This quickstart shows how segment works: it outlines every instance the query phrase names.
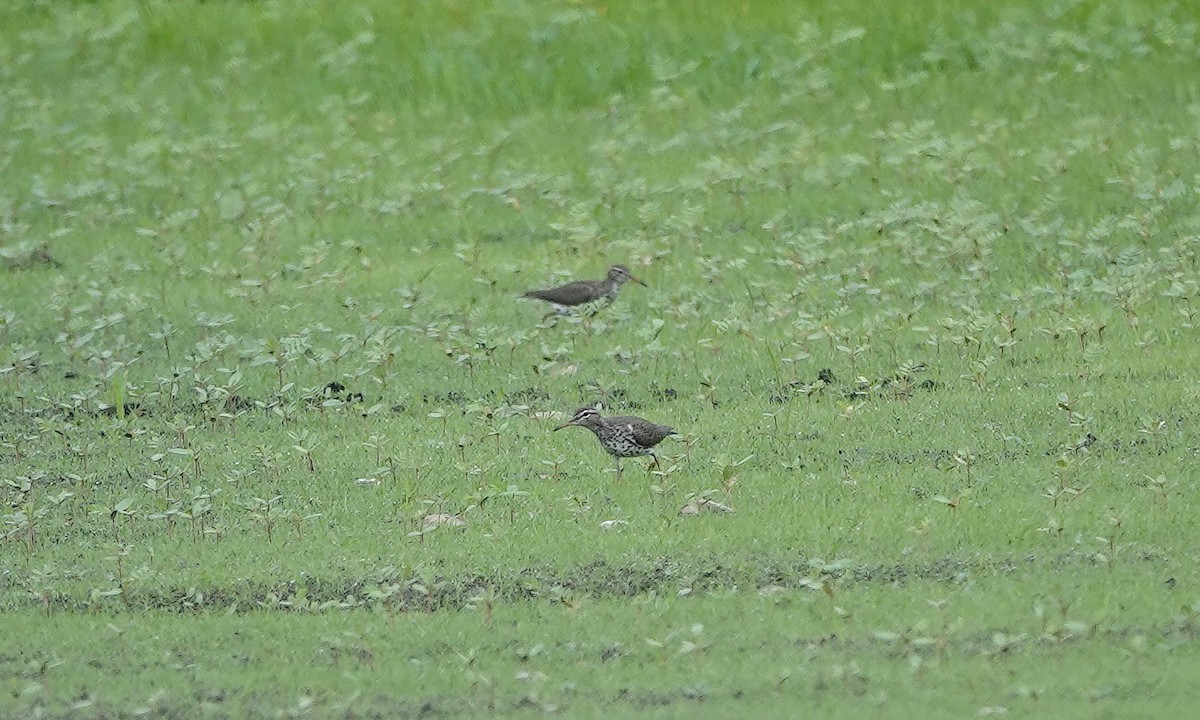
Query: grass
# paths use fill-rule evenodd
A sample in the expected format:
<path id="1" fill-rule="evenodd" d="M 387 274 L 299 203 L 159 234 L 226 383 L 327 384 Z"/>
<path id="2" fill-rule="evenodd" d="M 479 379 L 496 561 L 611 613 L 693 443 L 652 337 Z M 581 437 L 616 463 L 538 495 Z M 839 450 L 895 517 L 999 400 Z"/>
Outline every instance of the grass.
<path id="1" fill-rule="evenodd" d="M 0 10 L 0 384 L 0 517 L 0 717 L 501 715 L 792 716 L 805 709 L 832 717 L 1040 713 L 1063 717 L 1159 717 L 1185 713 L 1196 669 L 1197 545 L 1198 249 L 1197 14 L 1180 4 L 1027 3 L 825 8 L 795 4 L 692 13 L 670 4 L 366 3 L 350 10 L 324 3 L 119 2 L 18 4 Z M 632 459 L 619 483 L 590 433 L 550 430 L 582 403 L 678 427 L 654 473 Z M 551 321 L 520 292 L 571 277 L 597 277 L 621 261 L 650 285 L 626 287 L 613 306 Z M 679 513 L 699 496 L 736 512 Z"/>

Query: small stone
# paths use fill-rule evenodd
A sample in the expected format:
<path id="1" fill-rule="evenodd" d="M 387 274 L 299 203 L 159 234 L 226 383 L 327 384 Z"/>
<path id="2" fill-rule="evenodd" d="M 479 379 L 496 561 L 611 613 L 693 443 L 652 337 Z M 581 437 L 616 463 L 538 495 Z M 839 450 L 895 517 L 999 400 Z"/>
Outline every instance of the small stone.
<path id="1" fill-rule="evenodd" d="M 731 507 L 706 497 L 694 497 L 686 503 L 680 511 L 680 515 L 697 515 L 703 512 L 728 513 L 733 513 L 736 511 Z"/>
<path id="2" fill-rule="evenodd" d="M 422 522 L 424 527 L 438 527 L 442 526 L 457 527 L 467 526 L 467 522 L 459 516 L 445 513 L 437 513 L 435 514 L 429 514 L 423 517 Z"/>

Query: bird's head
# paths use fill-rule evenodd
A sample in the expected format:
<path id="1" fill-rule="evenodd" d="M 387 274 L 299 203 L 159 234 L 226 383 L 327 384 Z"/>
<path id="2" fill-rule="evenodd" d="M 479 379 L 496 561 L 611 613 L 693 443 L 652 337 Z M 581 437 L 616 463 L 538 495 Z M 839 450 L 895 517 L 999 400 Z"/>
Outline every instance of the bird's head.
<path id="1" fill-rule="evenodd" d="M 599 425 L 601 421 L 601 414 L 593 408 L 589 407 L 584 407 L 577 410 L 569 421 L 555 428 L 555 431 L 568 427 L 574 426 L 595 427 Z"/>
<path id="2" fill-rule="evenodd" d="M 624 265 L 619 264 L 611 266 L 607 274 L 607 278 L 619 285 L 631 281 L 641 285 L 646 286 L 644 282 L 632 275 L 631 271 Z"/>

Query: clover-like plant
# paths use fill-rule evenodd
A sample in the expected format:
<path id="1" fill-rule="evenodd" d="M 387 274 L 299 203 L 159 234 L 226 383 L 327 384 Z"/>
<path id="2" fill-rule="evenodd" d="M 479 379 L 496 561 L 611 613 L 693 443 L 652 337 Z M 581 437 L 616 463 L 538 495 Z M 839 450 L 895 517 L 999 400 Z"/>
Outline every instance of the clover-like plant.
<path id="1" fill-rule="evenodd" d="M 305 466 L 310 473 L 315 473 L 316 467 L 314 452 L 320 441 L 307 428 L 294 432 L 288 431 L 288 435 L 292 439 L 293 443 L 292 449 L 299 454 L 303 461 Z"/>

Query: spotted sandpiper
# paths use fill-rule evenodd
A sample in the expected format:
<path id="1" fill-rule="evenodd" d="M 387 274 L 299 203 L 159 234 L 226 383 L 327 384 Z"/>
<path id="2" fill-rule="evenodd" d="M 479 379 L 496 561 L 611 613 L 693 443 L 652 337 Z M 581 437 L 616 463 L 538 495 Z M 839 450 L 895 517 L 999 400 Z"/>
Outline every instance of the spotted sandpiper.
<path id="1" fill-rule="evenodd" d="M 653 448 L 668 436 L 678 434 L 672 427 L 657 424 L 635 416 L 616 416 L 602 417 L 598 411 L 590 407 L 583 407 L 576 411 L 570 420 L 556 428 L 555 431 L 572 426 L 585 427 L 594 433 L 602 446 L 615 460 L 618 478 L 621 472 L 621 458 L 650 455 L 653 459 L 653 464 L 657 466 L 658 460 Z"/>
<path id="2" fill-rule="evenodd" d="M 542 300 L 551 304 L 557 314 L 566 314 L 570 308 L 607 298 L 611 303 L 616 297 L 622 284 L 631 281 L 645 286 L 644 282 L 633 276 L 626 266 L 618 264 L 609 268 L 605 278 L 598 280 L 579 280 L 552 288 L 531 290 L 525 293 L 525 297 Z"/>

